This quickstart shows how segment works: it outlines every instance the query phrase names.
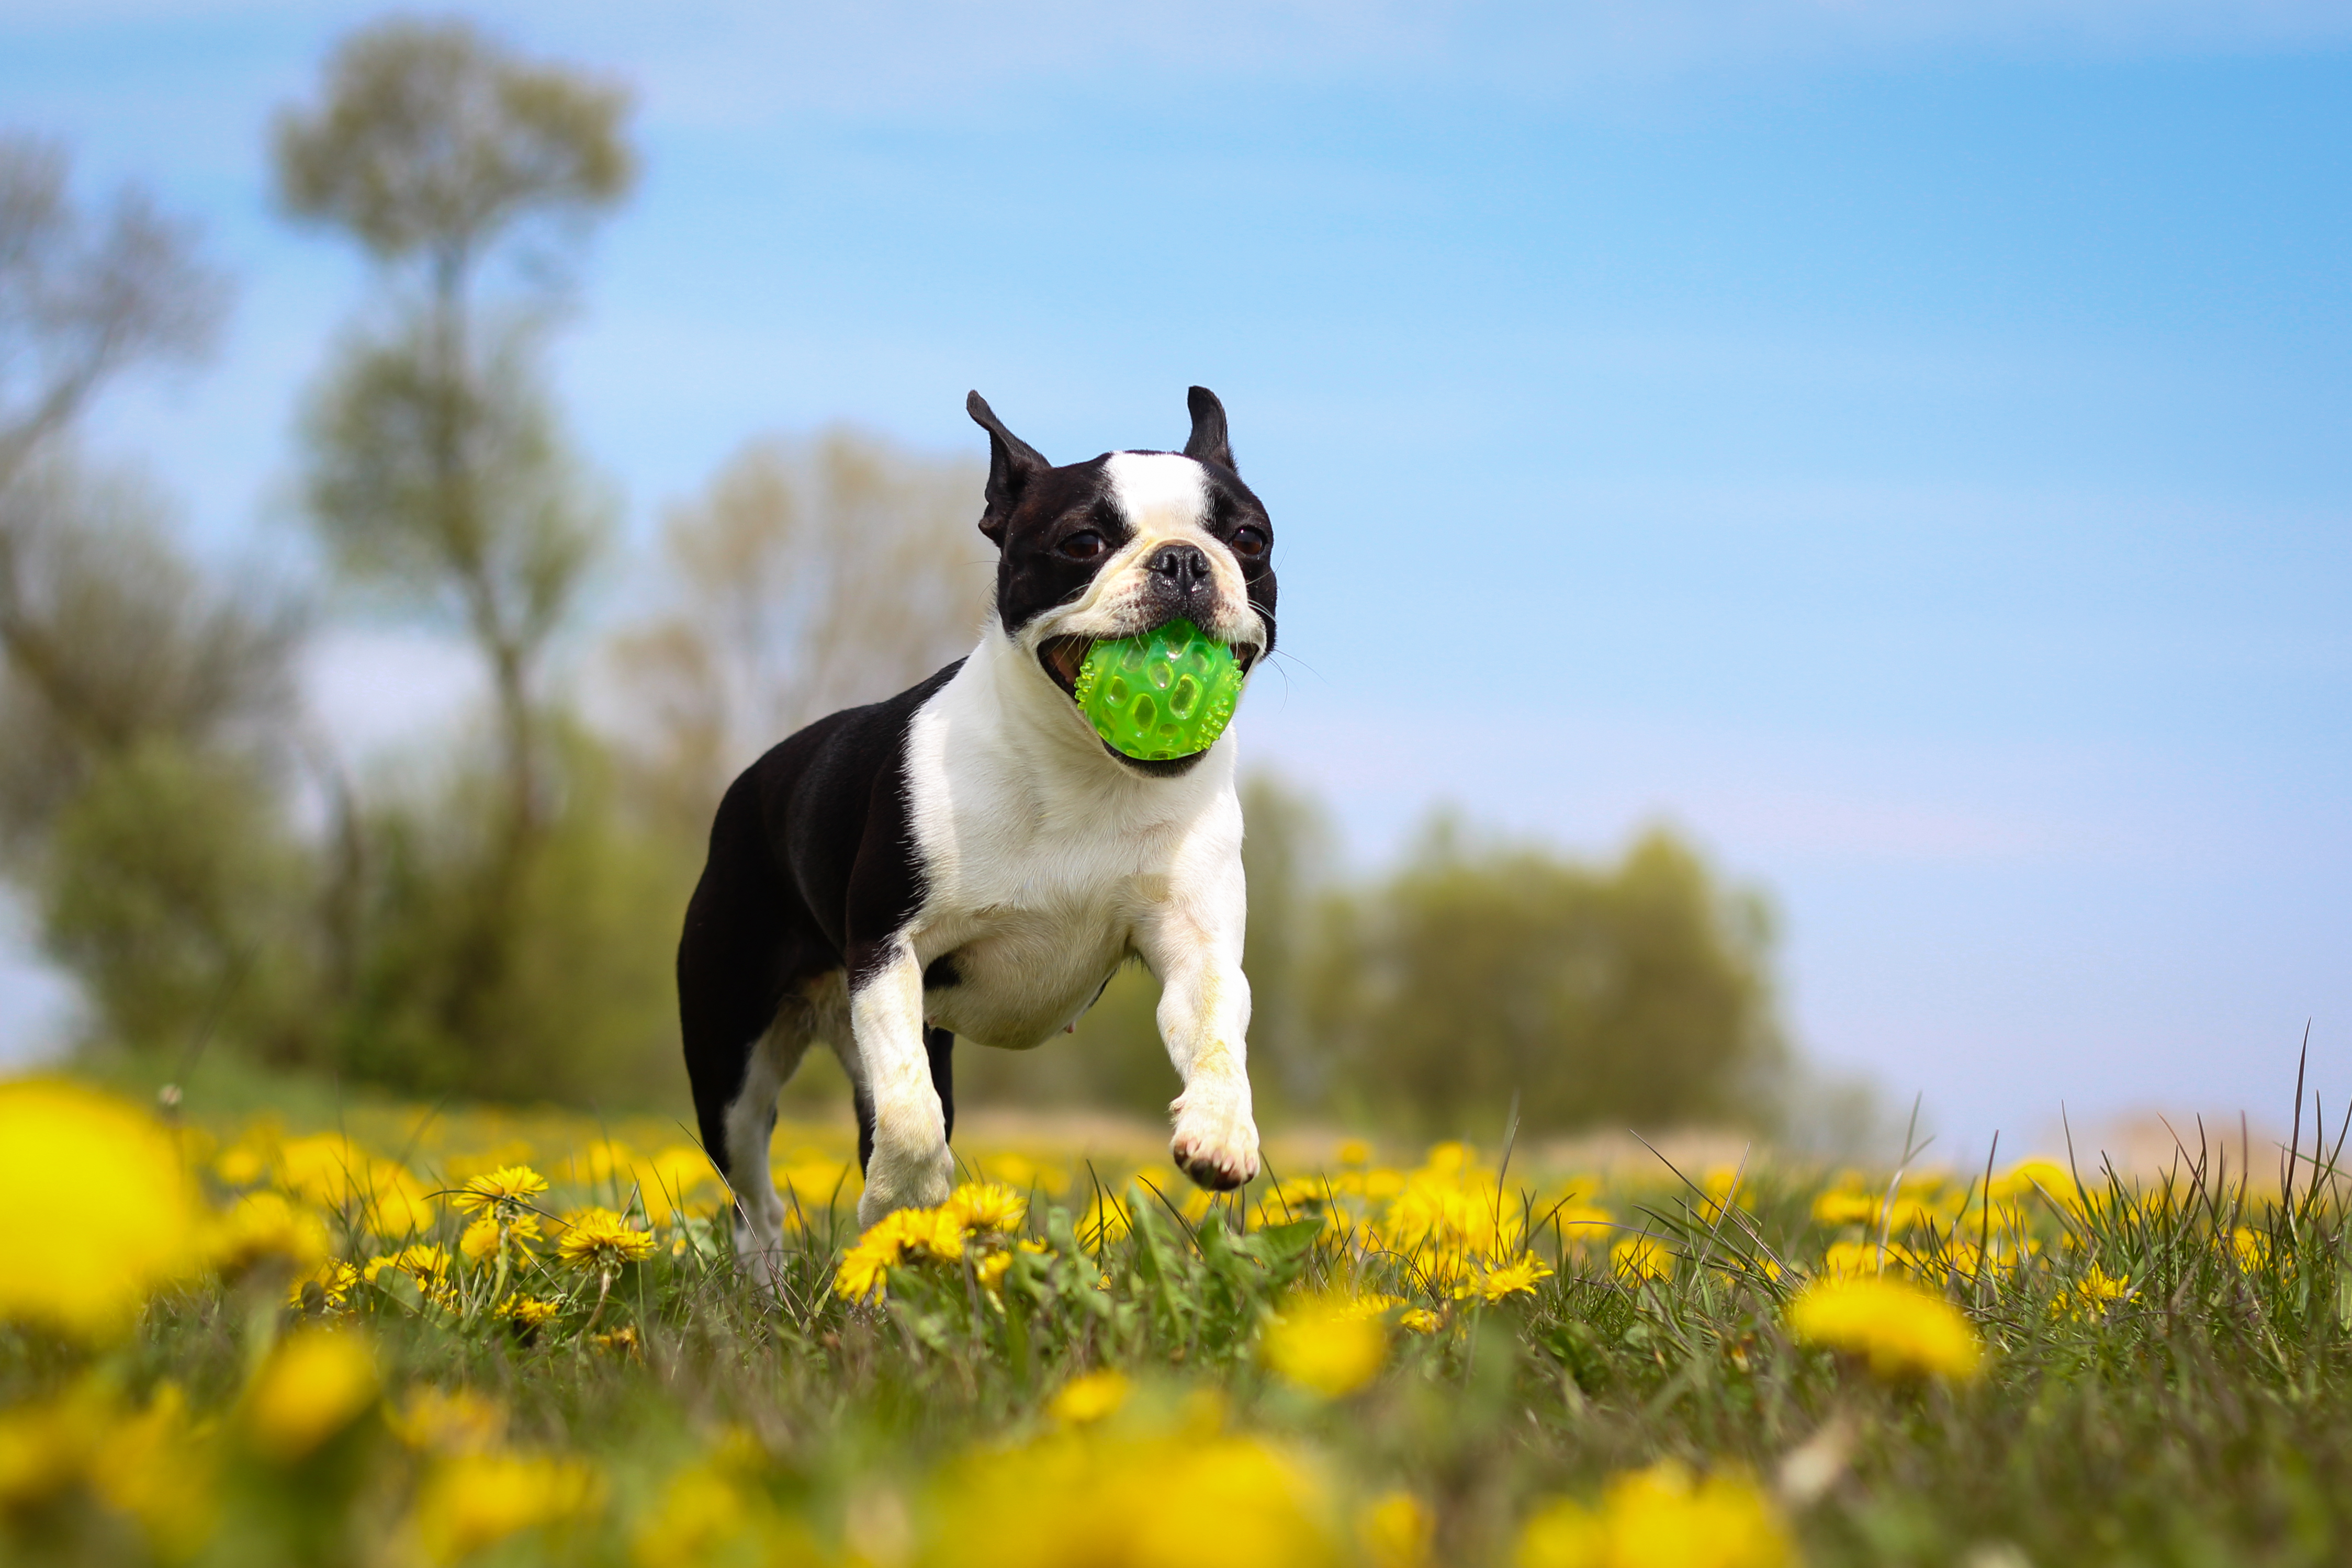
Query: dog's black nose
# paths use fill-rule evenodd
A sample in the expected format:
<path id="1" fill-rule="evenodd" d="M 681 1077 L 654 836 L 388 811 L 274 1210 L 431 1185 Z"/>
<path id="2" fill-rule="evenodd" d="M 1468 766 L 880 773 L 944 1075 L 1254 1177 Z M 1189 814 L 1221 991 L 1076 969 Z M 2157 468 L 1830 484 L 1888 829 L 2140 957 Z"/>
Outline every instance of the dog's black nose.
<path id="1" fill-rule="evenodd" d="M 1192 545 L 1168 545 L 1154 552 L 1147 563 L 1147 570 L 1170 580 L 1168 584 L 1181 593 L 1189 593 L 1210 579 L 1210 564 L 1203 551 Z"/>

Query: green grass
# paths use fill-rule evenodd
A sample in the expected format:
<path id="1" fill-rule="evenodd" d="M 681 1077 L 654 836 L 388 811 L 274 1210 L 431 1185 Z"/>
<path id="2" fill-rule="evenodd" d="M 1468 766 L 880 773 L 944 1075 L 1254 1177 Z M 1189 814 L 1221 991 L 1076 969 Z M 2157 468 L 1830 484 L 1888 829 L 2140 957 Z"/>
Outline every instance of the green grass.
<path id="1" fill-rule="evenodd" d="M 1822 1190 L 1884 1193 L 1895 1172 L 1860 1181 L 1760 1159 L 1731 1183 L 1540 1174 L 1526 1187 L 1475 1168 L 1430 1185 L 1485 1193 L 1557 1272 L 1503 1301 L 1454 1300 L 1433 1274 L 1439 1252 L 1365 1248 L 1360 1225 L 1377 1206 L 1308 1180 L 1188 1219 L 1145 1188 L 1125 1236 L 1089 1236 L 1087 1173 L 1059 1204 L 1035 1192 L 1028 1235 L 992 1298 L 969 1262 L 900 1268 L 878 1305 L 845 1302 L 829 1286 L 855 1231 L 847 1206 L 807 1209 L 772 1294 L 737 1270 L 713 1218 L 650 1206 L 663 1246 L 617 1274 L 593 1332 L 594 1277 L 553 1269 L 534 1287 L 567 1298 L 558 1319 L 527 1335 L 491 1317 L 488 1275 L 466 1272 L 440 1306 L 393 1272 L 352 1293 L 352 1322 L 373 1337 L 386 1398 L 307 1457 L 280 1463 L 255 1451 L 241 1399 L 268 1343 L 293 1326 L 281 1274 L 206 1284 L 159 1297 L 128 1343 L 95 1354 L 17 1330 L 0 1333 L 0 1497 L 9 1497 L 7 1432 L 41 1431 L 43 1401 L 97 1378 L 131 1411 L 166 1381 L 182 1386 L 196 1423 L 179 1450 L 205 1501 L 167 1552 L 212 1563 L 406 1562 L 432 1477 L 468 1462 L 395 1430 L 421 1387 L 474 1390 L 501 1413 L 497 1449 L 585 1460 L 600 1490 L 585 1516 L 491 1543 L 480 1562 L 655 1563 L 696 1537 L 669 1512 L 677 1475 L 723 1472 L 740 1530 L 692 1561 L 1160 1562 L 1137 1542 L 1150 1531 L 1208 1528 L 1223 1562 L 1255 1562 L 1247 1517 L 1186 1521 L 1182 1493 L 1210 1484 L 1182 1466 L 1223 1433 L 1282 1457 L 1333 1562 L 1407 1562 L 1357 1523 L 1380 1497 L 1410 1494 L 1433 1527 L 1428 1562 L 1507 1563 L 1526 1518 L 1549 1498 L 1597 1496 L 1610 1476 L 1674 1458 L 1699 1471 L 1743 1471 L 1773 1493 L 1809 1564 L 2326 1564 L 2352 1557 L 2352 1270 L 2334 1152 L 2305 1135 L 2290 1180 L 2265 1184 L 2189 1148 L 2169 1174 L 2132 1182 L 2105 1170 L 1986 1209 L 1983 1177 L 1950 1176 L 1927 1209 L 1869 1226 L 1816 1220 Z M 1988 1347 L 1975 1380 L 1883 1382 L 1840 1356 L 1790 1343 L 1784 1307 L 1841 1241 L 1850 1255 L 1888 1249 L 1967 1312 Z M 1054 1442 L 1110 1457 L 1068 1459 L 1073 1487 L 1111 1486 L 1120 1466 L 1168 1467 L 1167 1504 L 1090 1557 L 1022 1556 L 956 1533 L 992 1452 L 1061 1453 Z M 1391 1328 L 1385 1367 L 1358 1393 L 1323 1399 L 1286 1382 L 1264 1363 L 1264 1322 L 1298 1292 L 1387 1293 L 1444 1316 L 1433 1334 Z M 89 1481 L 16 1488 L 0 1514 L 9 1561 L 138 1562 L 154 1548 Z M 1568 1199 L 1607 1206 L 1619 1230 L 1658 1236 L 1673 1260 L 1664 1278 L 1635 1278 L 1569 1228 Z M 1049 1402 L 1076 1375 L 1122 1369 L 1137 1390 L 1109 1422 L 1060 1440 Z M 2034 1251 L 1980 1264 L 1974 1249 L 2003 1228 Z M 556 1198 L 628 1202 L 618 1177 Z M 1067 1495 L 1025 1499 L 1031 1519 L 1076 1506 Z M 376 1245 L 347 1231 L 340 1244 L 356 1260 Z M 634 1349 L 593 1337 L 633 1329 Z"/>

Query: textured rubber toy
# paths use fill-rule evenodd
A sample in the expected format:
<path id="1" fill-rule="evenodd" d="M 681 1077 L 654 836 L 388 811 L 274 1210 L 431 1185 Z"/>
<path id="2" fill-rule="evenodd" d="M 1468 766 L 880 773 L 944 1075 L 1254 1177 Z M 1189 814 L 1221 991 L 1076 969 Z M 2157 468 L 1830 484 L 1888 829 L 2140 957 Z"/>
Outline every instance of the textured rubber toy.
<path id="1" fill-rule="evenodd" d="M 1097 642 L 1087 654 L 1074 686 L 1076 703 L 1100 737 L 1121 754 L 1141 760 L 1171 760 L 1208 750 L 1230 722 L 1242 688 L 1244 674 L 1230 647 L 1209 638 L 1189 621 L 1179 620 L 1139 636 Z"/>

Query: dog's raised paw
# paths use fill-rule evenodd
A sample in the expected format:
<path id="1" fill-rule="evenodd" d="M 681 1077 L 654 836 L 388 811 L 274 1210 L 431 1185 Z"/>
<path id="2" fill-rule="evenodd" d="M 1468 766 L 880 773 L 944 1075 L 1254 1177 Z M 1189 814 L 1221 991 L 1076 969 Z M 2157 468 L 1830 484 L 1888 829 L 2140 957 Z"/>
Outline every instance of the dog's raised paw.
<path id="1" fill-rule="evenodd" d="M 1245 1115 L 1222 1118 L 1181 1115 L 1171 1143 L 1171 1160 L 1202 1187 L 1214 1191 L 1231 1190 L 1254 1179 L 1259 1171 L 1258 1143 L 1255 1129 Z"/>

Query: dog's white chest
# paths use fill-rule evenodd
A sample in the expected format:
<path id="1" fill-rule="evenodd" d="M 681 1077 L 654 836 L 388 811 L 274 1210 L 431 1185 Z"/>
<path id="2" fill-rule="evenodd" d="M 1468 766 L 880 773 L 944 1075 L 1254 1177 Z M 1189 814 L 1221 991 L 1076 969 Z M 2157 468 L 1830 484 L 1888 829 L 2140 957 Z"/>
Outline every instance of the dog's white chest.
<path id="1" fill-rule="evenodd" d="M 1034 1048 L 1080 1017 L 1129 952 L 1137 923 L 1223 884 L 1199 869 L 1238 855 L 1237 811 L 1218 811 L 1233 800 L 1228 768 L 1171 789 L 1136 789 L 1097 767 L 1072 769 L 1001 725 L 982 682 L 954 682 L 910 726 L 908 759 L 910 817 L 925 894 L 908 933 L 919 959 L 942 983 L 925 988 L 929 1021 L 978 1043 L 1011 1049 Z"/>

